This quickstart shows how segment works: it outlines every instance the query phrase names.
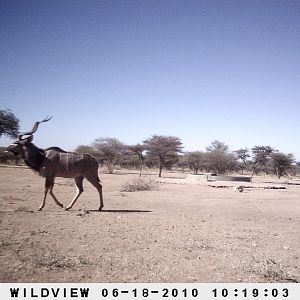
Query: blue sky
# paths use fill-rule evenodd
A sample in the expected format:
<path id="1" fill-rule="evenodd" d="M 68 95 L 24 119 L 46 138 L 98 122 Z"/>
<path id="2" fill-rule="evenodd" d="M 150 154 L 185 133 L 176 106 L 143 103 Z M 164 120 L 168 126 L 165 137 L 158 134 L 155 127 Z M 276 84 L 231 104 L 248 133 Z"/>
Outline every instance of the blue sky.
<path id="1" fill-rule="evenodd" d="M 54 116 L 49 123 L 41 125 L 34 138 L 34 143 L 41 147 L 56 145 L 71 151 L 81 144 L 89 144 L 99 137 L 115 137 L 128 144 L 139 143 L 153 134 L 174 135 L 181 138 L 186 150 L 203 150 L 215 139 L 225 142 L 231 150 L 258 145 L 270 145 L 285 153 L 293 152 L 300 161 L 299 115 L 300 96 L 300 1 L 221 1 L 165 0 L 161 1 L 26 1 L 0 0 L 0 109 L 10 109 L 19 118 L 22 132 L 31 129 L 34 123 L 48 115 Z M 1 138 L 0 145 L 8 145 L 9 139 Z"/>

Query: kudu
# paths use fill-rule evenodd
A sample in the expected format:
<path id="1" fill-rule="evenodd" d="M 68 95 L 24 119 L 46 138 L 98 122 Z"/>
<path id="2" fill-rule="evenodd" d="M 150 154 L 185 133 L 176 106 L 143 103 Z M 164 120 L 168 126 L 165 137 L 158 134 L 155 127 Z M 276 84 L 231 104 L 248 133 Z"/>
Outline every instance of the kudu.
<path id="1" fill-rule="evenodd" d="M 63 208 L 63 206 L 57 199 L 53 193 L 53 190 L 55 177 L 74 178 L 77 189 L 77 193 L 69 205 L 64 209 L 68 210 L 71 209 L 83 191 L 83 181 L 85 177 L 98 191 L 100 203 L 99 210 L 101 210 L 104 206 L 103 202 L 102 187 L 98 175 L 98 163 L 95 158 L 94 158 L 88 154 L 83 154 L 71 152 L 67 152 L 57 147 L 52 147 L 45 149 L 41 149 L 32 143 L 33 135 L 37 130 L 40 123 L 47 122 L 53 117 L 48 117 L 39 122 L 36 122 L 32 130 L 19 135 L 17 140 L 9 146 L 6 150 L 11 152 L 16 155 L 20 155 L 28 166 L 35 171 L 42 177 L 46 178 L 44 196 L 41 206 L 39 208 L 39 212 L 44 208 L 47 194 L 49 192 L 57 205 Z M 27 135 L 29 137 L 22 138 Z"/>

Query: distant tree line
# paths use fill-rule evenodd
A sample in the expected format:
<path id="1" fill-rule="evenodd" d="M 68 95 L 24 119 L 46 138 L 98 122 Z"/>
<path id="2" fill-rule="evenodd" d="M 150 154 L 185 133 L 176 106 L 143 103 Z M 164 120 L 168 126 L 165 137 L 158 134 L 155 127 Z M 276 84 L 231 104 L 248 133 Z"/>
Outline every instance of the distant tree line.
<path id="1" fill-rule="evenodd" d="M 151 168 L 159 168 L 159 177 L 161 177 L 164 168 L 170 169 L 174 166 L 179 163 L 183 147 L 181 141 L 178 137 L 153 135 L 153 136 L 147 139 L 141 144 L 131 145 L 127 145 L 115 138 L 108 137 L 96 139 L 92 144 L 87 146 L 85 145 L 78 146 L 75 151 L 82 153 L 88 153 L 94 156 L 98 160 L 101 165 L 107 166 L 109 173 L 113 173 L 116 166 L 121 166 L 127 168 L 136 168 L 140 170 L 140 176 L 144 166 Z"/>
<path id="2" fill-rule="evenodd" d="M 300 166 L 300 162 L 296 163 L 293 154 L 285 154 L 269 146 L 256 146 L 250 149 L 241 149 L 234 151 L 229 151 L 229 146 L 222 142 L 216 140 L 206 147 L 206 151 L 201 151 L 183 152 L 183 147 L 180 138 L 172 136 L 154 135 L 140 144 L 132 145 L 127 145 L 115 138 L 97 138 L 95 142 L 88 146 L 81 146 L 77 147 L 76 152 L 89 153 L 97 159 L 101 165 L 106 165 L 111 174 L 117 166 L 139 169 L 141 175 L 143 167 L 154 168 L 159 168 L 159 177 L 161 177 L 163 169 L 171 170 L 172 168 L 183 169 L 189 169 L 195 174 L 202 172 L 207 172 L 221 174 L 228 174 L 236 172 L 243 174 L 256 175 L 263 173 L 266 174 L 274 174 L 280 178 L 281 177 L 289 174 L 294 175 L 299 172 Z"/>
<path id="3" fill-rule="evenodd" d="M 100 165 L 105 165 L 111 174 L 117 166 L 128 168 L 135 168 L 139 170 L 141 175 L 144 167 L 159 169 L 159 177 L 161 177 L 164 169 L 171 170 L 172 168 L 189 169 L 195 174 L 202 172 L 209 172 L 221 174 L 229 174 L 235 172 L 251 174 L 251 176 L 261 174 L 274 174 L 280 178 L 281 177 L 289 174 L 294 175 L 300 171 L 300 163 L 295 161 L 294 155 L 290 153 L 286 154 L 279 151 L 270 146 L 255 146 L 250 149 L 245 148 L 234 151 L 230 151 L 229 146 L 222 142 L 216 140 L 206 147 L 206 151 L 201 151 L 183 152 L 183 146 L 180 138 L 175 136 L 153 135 L 141 143 L 133 145 L 127 145 L 116 138 L 108 137 L 97 138 L 91 145 L 79 145 L 75 151 L 83 153 L 89 153 L 97 159 Z M 0 137 L 4 135 L 15 138 L 19 132 L 19 121 L 10 110 L 0 110 Z M 5 153 L 5 147 L 0 148 L 0 162 L 17 161 L 9 154 Z"/>

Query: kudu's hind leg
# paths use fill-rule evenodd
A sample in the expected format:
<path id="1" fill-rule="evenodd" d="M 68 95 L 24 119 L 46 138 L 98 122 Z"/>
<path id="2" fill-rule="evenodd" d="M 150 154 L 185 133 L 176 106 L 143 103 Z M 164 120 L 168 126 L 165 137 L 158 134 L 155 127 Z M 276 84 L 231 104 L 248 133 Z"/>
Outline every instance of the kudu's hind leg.
<path id="1" fill-rule="evenodd" d="M 75 177 L 75 183 L 77 188 L 77 192 L 75 196 L 71 202 L 65 209 L 66 210 L 67 210 L 71 209 L 83 191 L 83 183 L 84 177 L 82 176 L 77 176 L 79 177 Z"/>
<path id="2" fill-rule="evenodd" d="M 103 198 L 102 190 L 102 186 L 99 181 L 98 176 L 97 177 L 93 177 L 93 178 L 86 177 L 86 178 L 98 191 L 99 195 L 100 205 L 98 210 L 100 211 L 104 207 Z"/>
<path id="3" fill-rule="evenodd" d="M 54 183 L 54 178 L 46 178 L 45 184 L 44 197 L 42 203 L 39 208 L 38 210 L 40 211 L 44 208 L 47 195 L 48 192 L 50 188 Z"/>

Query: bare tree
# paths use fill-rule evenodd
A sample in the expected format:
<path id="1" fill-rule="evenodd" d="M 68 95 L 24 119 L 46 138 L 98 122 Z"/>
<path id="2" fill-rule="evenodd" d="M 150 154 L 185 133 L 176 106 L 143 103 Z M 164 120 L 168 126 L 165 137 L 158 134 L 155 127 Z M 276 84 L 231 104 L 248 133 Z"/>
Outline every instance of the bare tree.
<path id="1" fill-rule="evenodd" d="M 40 123 L 49 121 L 52 118 L 46 118 L 40 122 L 36 122 L 32 130 L 28 132 L 20 134 L 17 140 L 6 149 L 16 155 L 20 154 L 27 165 L 41 176 L 46 178 L 45 185 L 45 189 L 43 201 L 38 210 L 42 210 L 45 205 L 46 198 L 48 191 L 58 206 L 63 207 L 63 206 L 57 199 L 53 193 L 53 190 L 55 177 L 74 178 L 77 188 L 77 192 L 71 203 L 66 208 L 66 210 L 71 209 L 83 191 L 83 181 L 85 177 L 98 191 L 100 203 L 99 210 L 103 208 L 102 186 L 98 176 L 98 163 L 93 157 L 87 154 L 82 154 L 64 151 L 58 147 L 52 147 L 45 149 L 40 149 L 32 143 L 33 135 L 37 130 Z M 24 136 L 29 136 L 25 138 Z"/>
<path id="2" fill-rule="evenodd" d="M 171 136 L 162 136 L 154 135 L 148 139 L 143 142 L 147 151 L 147 156 L 158 159 L 159 167 L 159 177 L 161 177 L 162 171 L 165 166 L 169 163 L 173 161 L 177 158 L 178 154 L 182 152 L 182 144 L 181 140 L 177 137 Z"/>

